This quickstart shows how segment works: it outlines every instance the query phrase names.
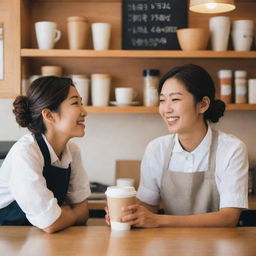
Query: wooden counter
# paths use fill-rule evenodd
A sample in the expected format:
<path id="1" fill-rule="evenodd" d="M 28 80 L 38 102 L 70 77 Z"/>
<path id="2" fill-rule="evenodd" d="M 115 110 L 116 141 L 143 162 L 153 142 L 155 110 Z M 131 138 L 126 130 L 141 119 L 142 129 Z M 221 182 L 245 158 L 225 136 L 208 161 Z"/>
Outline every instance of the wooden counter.
<path id="1" fill-rule="evenodd" d="M 0 246 L 1 256 L 11 256 L 15 255 L 24 256 L 60 256 L 73 255 L 78 256 L 82 255 L 95 256 L 129 256 L 152 255 L 163 256 L 167 255 L 192 256 L 197 256 L 201 255 L 208 256 L 230 255 L 235 256 L 254 256 L 256 253 L 256 228 L 252 227 L 248 228 L 169 228 L 147 229 L 136 229 L 128 231 L 114 232 L 107 227 L 72 227 L 58 233 L 52 234 L 48 234 L 34 227 L 28 227 L 0 226 Z"/>

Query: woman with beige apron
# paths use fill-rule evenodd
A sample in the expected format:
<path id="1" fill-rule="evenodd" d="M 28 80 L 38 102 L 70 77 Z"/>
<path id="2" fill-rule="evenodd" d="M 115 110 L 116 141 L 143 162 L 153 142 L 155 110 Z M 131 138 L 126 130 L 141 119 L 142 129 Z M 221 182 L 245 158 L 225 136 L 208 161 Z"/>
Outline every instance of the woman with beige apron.
<path id="1" fill-rule="evenodd" d="M 176 227 L 223 227 L 236 226 L 242 209 L 248 207 L 248 159 L 245 144 L 235 137 L 215 130 L 210 127 L 209 122 L 216 123 L 225 111 L 225 103 L 215 99 L 215 87 L 210 75 L 202 68 L 196 65 L 189 64 L 184 66 L 174 68 L 162 77 L 159 86 L 160 99 L 159 110 L 160 114 L 166 123 L 170 134 L 156 139 L 149 143 L 143 158 L 141 168 L 141 178 L 137 196 L 139 203 L 128 207 L 123 210 L 131 210 L 130 214 L 122 218 L 122 222 L 129 222 L 136 227 L 163 227 L 167 226 Z M 157 214 L 158 208 L 163 208 L 165 214 Z"/>

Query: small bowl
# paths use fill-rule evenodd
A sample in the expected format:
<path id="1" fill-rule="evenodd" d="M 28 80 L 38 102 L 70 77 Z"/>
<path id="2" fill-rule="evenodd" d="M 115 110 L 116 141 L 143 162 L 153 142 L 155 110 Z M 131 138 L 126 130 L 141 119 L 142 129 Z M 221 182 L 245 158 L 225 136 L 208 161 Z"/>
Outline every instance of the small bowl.
<path id="1" fill-rule="evenodd" d="M 207 46 L 210 34 L 208 29 L 200 28 L 185 28 L 183 29 L 178 29 L 177 31 L 177 35 L 180 46 L 182 50 L 190 51 L 199 50 L 205 50 Z"/>

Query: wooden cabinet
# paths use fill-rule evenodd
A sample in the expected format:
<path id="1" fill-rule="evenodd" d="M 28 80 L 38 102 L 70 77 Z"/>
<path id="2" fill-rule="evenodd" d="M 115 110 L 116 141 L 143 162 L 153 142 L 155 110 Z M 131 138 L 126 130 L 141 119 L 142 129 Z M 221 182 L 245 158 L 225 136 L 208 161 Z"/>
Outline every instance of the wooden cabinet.
<path id="1" fill-rule="evenodd" d="M 20 72 L 21 74 L 20 61 L 20 18 L 19 20 L 20 15 L 19 0 L 0 0 L 0 21 L 3 25 L 3 79 L 0 80 L 0 94 L 1 98 L 6 98 L 13 97 L 20 93 Z"/>
<path id="2" fill-rule="evenodd" d="M 111 100 L 114 100 L 114 87 L 126 86 L 133 87 L 138 93 L 138 99 L 142 103 L 143 89 L 142 70 L 151 68 L 160 70 L 161 74 L 163 74 L 173 67 L 179 65 L 190 63 L 198 64 L 206 68 L 215 80 L 216 85 L 218 85 L 218 79 L 216 75 L 219 69 L 243 69 L 248 71 L 249 77 L 256 77 L 256 51 L 244 52 L 236 52 L 232 51 L 220 52 L 214 52 L 210 50 L 186 52 L 184 51 L 153 51 L 121 50 L 121 0 L 57 0 L 38 0 L 34 1 L 30 0 L 20 0 L 20 12 L 16 16 L 20 15 L 21 33 L 20 61 L 24 69 L 23 76 L 28 76 L 36 74 L 40 74 L 40 67 L 43 65 L 59 65 L 63 67 L 65 75 L 84 73 L 88 74 L 97 73 L 109 73 L 113 78 L 111 94 Z M 66 22 L 68 16 L 73 16 L 75 15 L 82 15 L 87 17 L 90 23 L 97 22 L 110 22 L 112 25 L 112 36 L 110 50 L 106 51 L 96 51 L 92 50 L 92 42 L 90 34 L 88 49 L 82 50 L 68 50 Z M 59 28 L 62 32 L 62 37 L 53 50 L 38 50 L 35 35 L 34 22 L 45 20 L 57 22 Z M 140 106 L 134 107 L 94 107 L 90 106 L 86 108 L 88 112 L 101 113 L 157 113 L 157 108 L 152 108 Z M 254 19 L 256 24 L 256 18 L 254 14 L 256 3 L 243 1 L 237 3 L 237 7 L 236 11 L 225 14 L 231 17 L 232 20 L 237 19 Z M 189 12 L 189 27 L 208 27 L 208 21 L 211 16 L 207 14 L 198 14 Z M 234 110 L 256 110 L 256 105 L 242 104 L 244 105 L 230 104 L 227 109 Z M 217 93 L 219 96 L 219 90 L 217 86 Z"/>

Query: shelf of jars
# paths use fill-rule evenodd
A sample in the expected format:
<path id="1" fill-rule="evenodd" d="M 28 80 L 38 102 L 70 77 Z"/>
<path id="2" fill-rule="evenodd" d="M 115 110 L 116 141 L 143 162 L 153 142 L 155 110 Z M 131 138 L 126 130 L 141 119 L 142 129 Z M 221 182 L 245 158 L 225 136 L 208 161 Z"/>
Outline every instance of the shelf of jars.
<path id="1" fill-rule="evenodd" d="M 158 113 L 158 107 L 154 107 L 136 106 L 121 106 L 123 107 L 109 106 L 100 107 L 90 106 L 85 106 L 86 111 L 89 113 L 94 113 L 105 114 L 103 113 L 110 114 L 120 114 L 118 113 L 127 114 L 154 114 Z M 242 110 L 240 111 L 247 110 L 256 110 L 256 104 L 231 104 L 227 105 L 227 110 L 231 111 L 238 110 Z"/>
<path id="2" fill-rule="evenodd" d="M 192 51 L 170 50 L 108 50 L 104 51 L 86 50 L 81 50 L 59 49 L 44 50 L 34 49 L 21 49 L 21 57 L 66 57 L 64 58 L 70 57 L 93 58 L 243 58 L 250 59 L 256 58 L 256 51 L 213 51 L 209 50 L 199 51 Z"/>

